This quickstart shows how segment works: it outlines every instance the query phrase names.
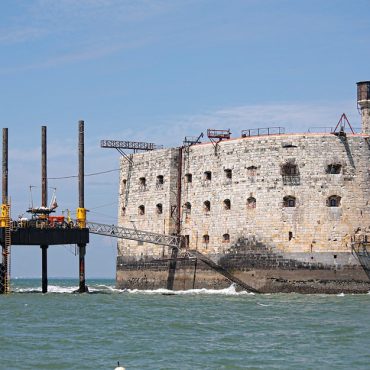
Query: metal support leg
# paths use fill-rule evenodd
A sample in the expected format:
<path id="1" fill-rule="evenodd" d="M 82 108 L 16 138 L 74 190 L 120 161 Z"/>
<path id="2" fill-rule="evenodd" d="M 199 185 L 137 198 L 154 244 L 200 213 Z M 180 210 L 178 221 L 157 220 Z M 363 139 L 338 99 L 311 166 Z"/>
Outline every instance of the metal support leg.
<path id="1" fill-rule="evenodd" d="M 48 284 L 47 265 L 47 252 L 48 246 L 46 245 L 41 245 L 42 255 L 42 293 L 46 293 L 48 290 Z"/>
<path id="2" fill-rule="evenodd" d="M 79 288 L 78 293 L 83 293 L 88 292 L 88 289 L 85 282 L 85 260 L 86 248 L 86 244 L 78 244 L 79 250 Z"/>

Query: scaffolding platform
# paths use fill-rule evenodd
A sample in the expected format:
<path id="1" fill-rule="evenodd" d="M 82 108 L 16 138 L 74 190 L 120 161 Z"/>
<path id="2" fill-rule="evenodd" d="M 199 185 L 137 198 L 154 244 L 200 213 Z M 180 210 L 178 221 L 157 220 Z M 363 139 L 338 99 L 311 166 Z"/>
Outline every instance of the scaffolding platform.
<path id="1" fill-rule="evenodd" d="M 82 229 L 76 228 L 67 229 L 60 228 L 28 228 L 19 228 L 11 231 L 11 245 L 48 245 L 81 244 L 89 244 L 89 228 L 83 228 Z M 5 238 L 5 228 L 0 228 L 0 243 L 3 245 Z"/>

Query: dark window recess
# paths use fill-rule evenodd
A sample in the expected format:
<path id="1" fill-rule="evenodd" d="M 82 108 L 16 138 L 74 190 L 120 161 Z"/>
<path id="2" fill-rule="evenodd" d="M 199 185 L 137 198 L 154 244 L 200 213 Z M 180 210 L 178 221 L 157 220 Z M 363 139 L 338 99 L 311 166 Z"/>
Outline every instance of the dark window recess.
<path id="1" fill-rule="evenodd" d="M 341 172 L 342 166 L 339 164 L 330 164 L 327 166 L 326 173 L 329 174 L 340 174 Z"/>
<path id="2" fill-rule="evenodd" d="M 125 216 L 126 214 L 126 208 L 124 205 L 122 208 L 122 216 Z"/>
<path id="3" fill-rule="evenodd" d="M 336 195 L 331 195 L 333 196 L 328 197 L 327 202 L 327 206 L 330 207 L 339 207 L 341 203 L 341 197 Z"/>
<path id="4" fill-rule="evenodd" d="M 140 215 L 144 215 L 145 213 L 145 207 L 144 205 L 140 205 L 138 208 L 138 214 Z"/>
<path id="5" fill-rule="evenodd" d="M 223 242 L 225 243 L 229 243 L 230 241 L 230 236 L 227 232 L 226 234 L 223 234 Z"/>
<path id="6" fill-rule="evenodd" d="M 203 235 L 203 242 L 204 244 L 208 244 L 209 242 L 209 236 L 210 235 L 207 234 Z"/>
<path id="7" fill-rule="evenodd" d="M 185 174 L 185 182 L 188 183 L 192 183 L 192 174 L 188 173 L 189 174 Z"/>
<path id="8" fill-rule="evenodd" d="M 247 169 L 248 176 L 256 176 L 257 174 L 257 167 L 255 166 L 249 166 Z"/>
<path id="9" fill-rule="evenodd" d="M 139 177 L 139 186 L 140 190 L 145 190 L 146 188 L 146 179 L 145 177 L 141 177 L 140 179 Z"/>
<path id="10" fill-rule="evenodd" d="M 293 238 L 293 234 L 290 230 L 289 233 L 289 241 Z"/>
<path id="11" fill-rule="evenodd" d="M 249 197 L 247 200 L 247 208 L 251 208 L 250 209 L 256 208 L 256 199 L 253 197 Z"/>
<path id="12" fill-rule="evenodd" d="M 188 248 L 190 244 L 190 235 L 185 235 L 185 248 Z"/>
<path id="13" fill-rule="evenodd" d="M 230 169 L 226 169 L 224 170 L 225 176 L 225 177 L 227 180 L 231 180 L 232 178 L 232 170 Z"/>
<path id="14" fill-rule="evenodd" d="M 211 207 L 210 202 L 211 201 L 205 201 L 203 204 L 204 213 L 205 212 L 210 212 Z"/>
<path id="15" fill-rule="evenodd" d="M 211 171 L 208 171 L 204 172 L 204 180 L 207 181 L 211 181 L 212 177 L 212 175 Z"/>
<path id="16" fill-rule="evenodd" d="M 224 208 L 226 210 L 230 210 L 231 208 L 231 201 L 229 199 L 225 199 L 223 202 Z"/>
<path id="17" fill-rule="evenodd" d="M 191 212 L 191 204 L 190 202 L 186 202 L 184 205 L 184 209 L 185 213 L 190 214 Z"/>
<path id="18" fill-rule="evenodd" d="M 286 207 L 296 207 L 296 198 L 292 196 L 287 196 L 283 198 L 283 206 Z"/>
<path id="19" fill-rule="evenodd" d="M 156 210 L 157 214 L 162 214 L 163 212 L 163 208 L 162 203 L 161 205 L 160 203 L 156 205 Z"/>
<path id="20" fill-rule="evenodd" d="M 337 257 L 336 253 L 333 257 L 334 257 L 335 260 Z"/>
<path id="21" fill-rule="evenodd" d="M 283 184 L 286 185 L 299 185 L 300 183 L 300 178 L 298 166 L 294 163 L 288 162 L 281 166 L 281 172 L 283 180 Z"/>
<path id="22" fill-rule="evenodd" d="M 125 187 L 127 183 L 127 179 L 123 179 L 122 182 Z"/>
<path id="23" fill-rule="evenodd" d="M 163 185 L 164 183 L 164 176 L 162 175 L 158 175 L 156 180 L 156 184 L 159 185 Z"/>

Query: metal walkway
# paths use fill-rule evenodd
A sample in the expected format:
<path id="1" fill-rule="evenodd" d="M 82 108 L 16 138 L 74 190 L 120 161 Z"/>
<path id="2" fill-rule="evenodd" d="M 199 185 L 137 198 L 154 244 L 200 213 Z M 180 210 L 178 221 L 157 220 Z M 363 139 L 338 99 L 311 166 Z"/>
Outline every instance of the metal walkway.
<path id="1" fill-rule="evenodd" d="M 103 224 L 94 222 L 86 222 L 86 227 L 89 229 L 90 233 L 120 238 L 138 241 L 160 245 L 168 246 L 174 248 L 181 248 L 181 243 L 184 238 L 181 236 L 161 234 L 144 231 L 112 225 Z"/>
<path id="2" fill-rule="evenodd" d="M 89 229 L 90 233 L 101 235 L 114 237 L 144 242 L 172 247 L 176 250 L 180 249 L 184 241 L 184 237 L 180 236 L 160 234 L 133 229 L 92 222 L 86 222 L 86 227 Z M 259 292 L 257 290 L 236 277 L 221 266 L 214 262 L 207 256 L 195 250 L 187 250 L 188 254 L 197 258 L 211 268 L 242 288 L 252 292 Z"/>

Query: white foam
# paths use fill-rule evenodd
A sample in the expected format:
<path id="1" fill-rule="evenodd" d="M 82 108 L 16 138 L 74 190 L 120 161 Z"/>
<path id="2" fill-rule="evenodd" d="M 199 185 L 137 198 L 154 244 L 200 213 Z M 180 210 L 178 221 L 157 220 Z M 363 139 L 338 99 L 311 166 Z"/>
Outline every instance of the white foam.
<path id="1" fill-rule="evenodd" d="M 229 288 L 219 289 L 200 289 L 180 290 L 176 291 L 165 289 L 146 290 L 132 289 L 118 289 L 113 286 L 101 284 L 95 285 L 88 285 L 89 293 L 127 293 L 132 294 L 163 295 L 222 295 L 231 296 L 254 295 L 254 293 L 246 291 L 241 291 L 237 292 L 233 283 Z M 59 294 L 69 294 L 78 291 L 78 286 L 68 286 L 48 285 L 48 293 Z M 37 292 L 41 293 L 42 291 L 41 287 L 33 287 L 31 288 L 15 288 L 14 291 L 20 293 L 33 293 Z"/>
<path id="2" fill-rule="evenodd" d="M 222 289 L 199 289 L 179 290 L 175 291 L 171 290 L 163 289 L 148 290 L 130 289 L 124 290 L 127 292 L 133 294 L 149 294 L 180 295 L 225 295 L 229 296 L 250 295 L 255 295 L 251 292 L 243 291 L 237 292 L 233 283 L 230 287 Z"/>
<path id="3" fill-rule="evenodd" d="M 343 297 L 346 295 L 343 293 L 341 293 L 336 295 L 339 297 Z"/>

